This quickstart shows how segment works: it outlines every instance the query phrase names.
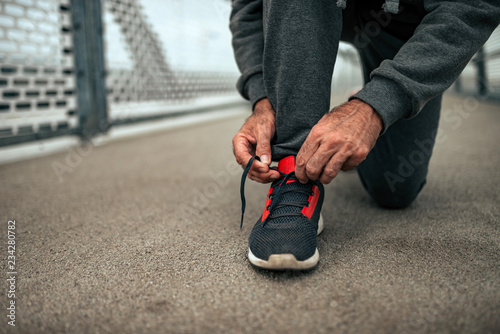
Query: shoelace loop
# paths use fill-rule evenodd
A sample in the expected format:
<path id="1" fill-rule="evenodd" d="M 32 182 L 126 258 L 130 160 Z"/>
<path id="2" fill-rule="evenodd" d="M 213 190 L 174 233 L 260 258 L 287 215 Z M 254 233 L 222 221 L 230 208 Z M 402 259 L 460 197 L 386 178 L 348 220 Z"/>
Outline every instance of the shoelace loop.
<path id="1" fill-rule="evenodd" d="M 290 206 L 302 207 L 309 206 L 309 201 L 296 201 L 279 203 L 279 198 L 285 193 L 293 191 L 303 193 L 311 197 L 315 192 L 309 190 L 300 188 L 296 189 L 290 189 L 284 190 L 284 185 L 286 185 L 288 181 L 292 181 L 299 182 L 295 175 L 295 170 L 289 173 L 285 173 L 278 171 L 282 177 L 277 180 L 273 190 L 269 197 L 272 201 L 270 205 L 266 208 L 269 212 L 262 225 L 264 227 L 268 220 L 272 218 L 276 218 L 284 216 L 302 216 L 302 212 L 294 212 L 275 214 L 273 212 L 281 207 Z M 242 175 L 240 189 L 240 193 L 242 205 L 242 211 L 240 225 L 240 229 L 242 228 L 246 203 L 244 192 L 245 182 L 249 171 L 255 159 L 260 160 L 259 156 L 253 156 L 248 162 Z"/>

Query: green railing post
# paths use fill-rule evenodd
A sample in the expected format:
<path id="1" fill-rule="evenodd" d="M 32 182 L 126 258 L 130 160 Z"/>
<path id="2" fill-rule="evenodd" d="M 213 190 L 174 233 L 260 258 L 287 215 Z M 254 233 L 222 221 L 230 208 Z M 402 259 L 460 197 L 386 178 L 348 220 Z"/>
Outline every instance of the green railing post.
<path id="1" fill-rule="evenodd" d="M 73 50 L 74 54 L 77 86 L 77 94 L 79 122 L 79 132 L 83 137 L 88 138 L 107 131 L 109 127 L 109 123 L 107 117 L 107 107 L 105 77 L 106 73 L 105 70 L 103 42 L 102 9 L 100 0 L 71 0 L 72 13 L 74 46 Z"/>

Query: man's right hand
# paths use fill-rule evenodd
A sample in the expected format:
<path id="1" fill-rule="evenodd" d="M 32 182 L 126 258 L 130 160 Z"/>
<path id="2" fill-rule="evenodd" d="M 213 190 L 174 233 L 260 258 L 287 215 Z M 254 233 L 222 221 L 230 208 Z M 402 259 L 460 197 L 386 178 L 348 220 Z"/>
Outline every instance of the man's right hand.
<path id="1" fill-rule="evenodd" d="M 275 113 L 269 100 L 265 98 L 256 103 L 253 113 L 245 122 L 241 129 L 233 138 L 233 151 L 237 161 L 244 169 L 251 157 L 255 155 L 259 156 L 261 161 L 255 160 L 248 174 L 251 179 L 261 183 L 267 183 L 279 178 L 280 174 L 276 171 L 269 168 L 271 161 L 271 149 L 270 142 L 275 132 Z"/>

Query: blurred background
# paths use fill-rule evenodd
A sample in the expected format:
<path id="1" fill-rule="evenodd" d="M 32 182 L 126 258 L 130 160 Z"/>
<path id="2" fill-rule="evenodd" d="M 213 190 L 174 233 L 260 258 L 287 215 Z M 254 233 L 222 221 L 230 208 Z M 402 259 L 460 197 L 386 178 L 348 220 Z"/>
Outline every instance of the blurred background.
<path id="1" fill-rule="evenodd" d="M 113 126 L 223 107 L 243 102 L 234 89 L 238 72 L 233 56 L 228 21 L 230 6 L 230 0 L 198 0 L 110 0 L 77 2 L 72 6 L 70 0 L 3 0 L 1 4 L 0 23 L 0 143 L 1 147 L 61 136 L 79 136 L 106 132 Z M 500 78 L 500 30 L 497 30 L 486 45 L 471 62 L 452 90 L 457 93 L 499 98 Z M 334 74 L 332 104 L 341 103 L 353 90 L 361 88 L 361 77 L 356 50 L 342 43 Z"/>

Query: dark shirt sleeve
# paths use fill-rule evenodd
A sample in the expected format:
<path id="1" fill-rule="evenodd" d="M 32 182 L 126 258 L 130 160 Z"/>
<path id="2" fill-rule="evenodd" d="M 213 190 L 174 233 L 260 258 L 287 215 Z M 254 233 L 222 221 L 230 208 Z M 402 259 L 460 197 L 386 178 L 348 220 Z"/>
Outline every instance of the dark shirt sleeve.
<path id="1" fill-rule="evenodd" d="M 393 60 L 384 60 L 380 66 L 371 73 L 371 79 L 360 92 L 351 97 L 360 99 L 371 105 L 382 117 L 384 124 L 384 131 L 396 121 L 402 118 L 410 118 L 418 114 L 429 100 L 442 93 L 451 86 L 474 55 L 485 42 L 500 22 L 500 0 L 480 1 L 464 0 L 454 1 L 424 0 L 424 6 L 428 13 L 417 28 L 414 34 L 395 56 Z"/>
<path id="2" fill-rule="evenodd" d="M 253 108 L 257 101 L 267 96 L 264 86 L 263 79 L 263 53 L 264 47 L 263 24 L 263 9 L 262 0 L 233 0 L 230 21 L 230 29 L 233 36 L 232 43 L 236 61 L 240 71 L 241 75 L 237 82 L 236 86 L 240 94 L 251 102 Z"/>

